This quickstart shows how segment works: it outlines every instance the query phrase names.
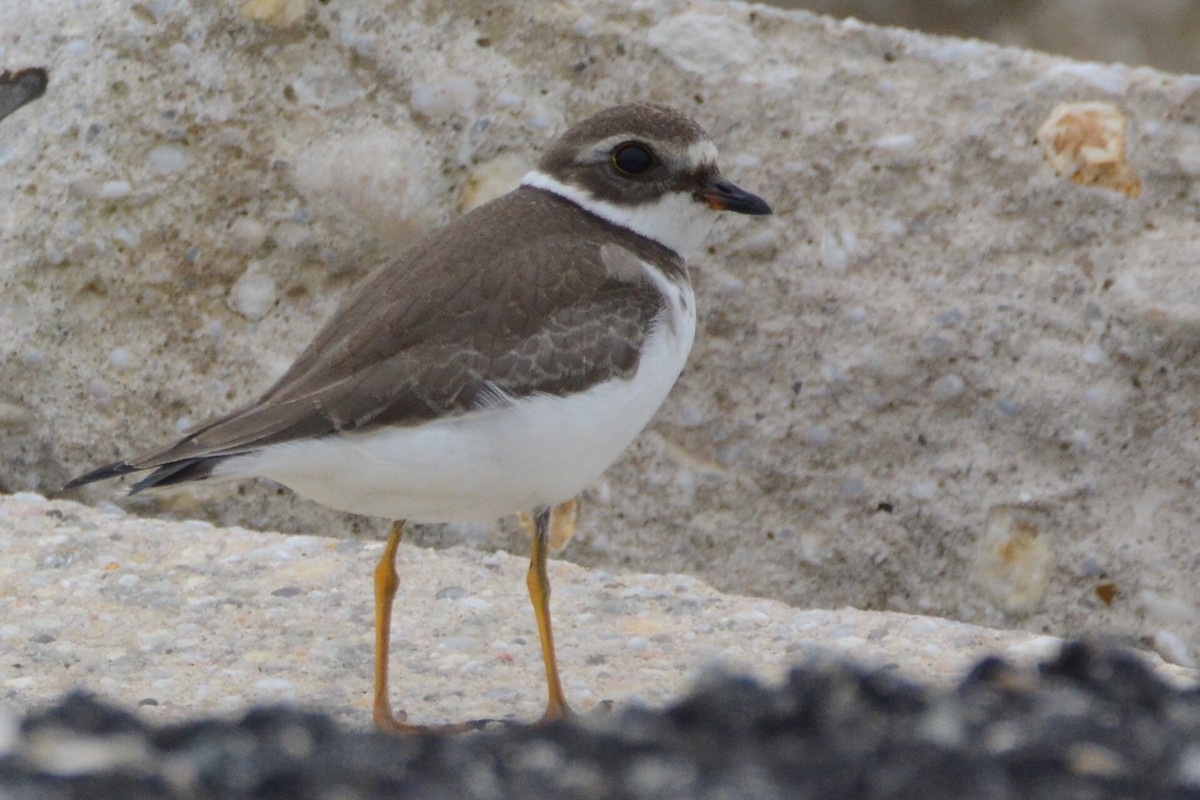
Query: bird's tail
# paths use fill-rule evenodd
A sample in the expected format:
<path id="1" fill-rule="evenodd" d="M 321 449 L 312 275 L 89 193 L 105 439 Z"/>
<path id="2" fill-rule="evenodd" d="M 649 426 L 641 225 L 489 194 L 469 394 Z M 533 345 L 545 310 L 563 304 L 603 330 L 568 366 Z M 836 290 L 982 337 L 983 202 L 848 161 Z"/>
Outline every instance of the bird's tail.
<path id="1" fill-rule="evenodd" d="M 228 456 L 187 458 L 156 466 L 150 473 L 135 483 L 129 490 L 129 494 L 134 494 L 150 488 L 200 480 L 210 477 L 217 465 Z M 64 485 L 63 489 L 68 490 L 90 483 L 139 471 L 146 468 L 124 461 L 120 461 L 99 468 L 73 479 Z"/>

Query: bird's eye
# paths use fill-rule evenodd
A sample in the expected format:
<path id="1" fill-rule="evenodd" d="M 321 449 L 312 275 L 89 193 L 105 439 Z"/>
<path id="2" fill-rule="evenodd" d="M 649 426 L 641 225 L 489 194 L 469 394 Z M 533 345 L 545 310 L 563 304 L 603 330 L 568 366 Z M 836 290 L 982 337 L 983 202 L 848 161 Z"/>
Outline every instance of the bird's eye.
<path id="1" fill-rule="evenodd" d="M 652 151 L 645 146 L 635 142 L 629 142 L 618 145 L 612 152 L 611 157 L 612 164 L 619 173 L 632 176 L 643 175 L 655 166 L 657 161 Z"/>

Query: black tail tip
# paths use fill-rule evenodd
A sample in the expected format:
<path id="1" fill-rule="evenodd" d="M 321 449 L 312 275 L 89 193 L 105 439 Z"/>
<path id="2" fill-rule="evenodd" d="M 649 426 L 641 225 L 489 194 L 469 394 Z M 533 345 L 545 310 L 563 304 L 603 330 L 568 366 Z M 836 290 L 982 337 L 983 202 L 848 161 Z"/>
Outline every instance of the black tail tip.
<path id="1" fill-rule="evenodd" d="M 88 472 L 69 481 L 62 488 L 64 492 L 86 484 L 127 474 L 138 470 L 138 468 L 126 462 L 116 462 Z"/>
<path id="2" fill-rule="evenodd" d="M 209 477 L 213 471 L 214 467 L 224 459 L 220 458 L 199 457 L 172 462 L 154 468 L 152 472 L 130 487 L 130 495 L 135 494 L 149 488 L 174 485 L 187 482 L 203 480 Z"/>
<path id="3" fill-rule="evenodd" d="M 138 465 L 123 461 L 104 466 L 73 479 L 63 486 L 63 492 L 90 483 L 145 470 L 151 470 L 146 476 L 129 487 L 129 495 L 136 494 L 146 489 L 162 486 L 168 486 L 193 481 L 203 480 L 210 477 L 216 465 L 225 460 L 226 456 L 188 458 L 155 466 Z"/>

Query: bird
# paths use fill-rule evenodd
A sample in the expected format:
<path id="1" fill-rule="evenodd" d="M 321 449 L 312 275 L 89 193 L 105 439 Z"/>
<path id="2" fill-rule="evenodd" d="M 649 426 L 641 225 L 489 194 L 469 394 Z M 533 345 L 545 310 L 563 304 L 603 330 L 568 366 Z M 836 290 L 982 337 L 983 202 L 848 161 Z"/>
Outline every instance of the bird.
<path id="1" fill-rule="evenodd" d="M 571 715 L 558 672 L 550 615 L 547 558 L 552 513 L 601 476 L 651 420 L 684 369 L 696 330 L 696 306 L 686 258 L 700 248 L 719 211 L 758 216 L 773 213 L 766 201 L 722 176 L 713 140 L 692 117 L 670 106 L 638 101 L 607 108 L 582 119 L 551 142 L 518 187 L 433 231 L 365 278 L 344 300 L 292 366 L 257 400 L 201 424 L 173 442 L 86 472 L 63 489 L 142 471 L 130 493 L 198 480 L 266 478 L 329 508 L 393 521 L 375 571 L 374 725 L 383 730 L 404 733 L 471 730 L 473 722 L 418 726 L 392 711 L 388 676 L 391 615 L 399 585 L 397 552 L 406 524 L 493 520 L 523 511 L 532 513 L 533 531 L 527 586 L 539 632 L 547 689 L 546 721 Z"/>

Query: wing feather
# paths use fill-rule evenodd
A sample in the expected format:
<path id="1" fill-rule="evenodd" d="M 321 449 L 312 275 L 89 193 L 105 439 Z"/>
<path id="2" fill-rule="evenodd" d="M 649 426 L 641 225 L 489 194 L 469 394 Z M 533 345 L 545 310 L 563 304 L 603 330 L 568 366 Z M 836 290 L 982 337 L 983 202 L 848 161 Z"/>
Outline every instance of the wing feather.
<path id="1" fill-rule="evenodd" d="M 636 370 L 639 349 L 649 325 L 664 307 L 659 291 L 631 262 L 654 257 L 681 274 L 685 267 L 673 252 L 631 233 L 629 247 L 612 251 L 609 226 L 573 204 L 547 192 L 523 187 L 438 231 L 405 256 L 369 277 L 345 302 L 287 372 L 257 401 L 206 423 L 180 441 L 123 462 L 139 470 L 188 459 L 221 458 L 296 439 L 379 426 L 415 424 L 440 415 L 463 413 L 506 397 L 520 397 L 538 393 L 562 395 Z M 545 222 L 537 237 L 520 233 L 529 219 Z M 477 265 L 475 270 L 444 269 L 451 262 Z M 497 252 L 509 260 L 502 267 L 493 263 Z"/>

